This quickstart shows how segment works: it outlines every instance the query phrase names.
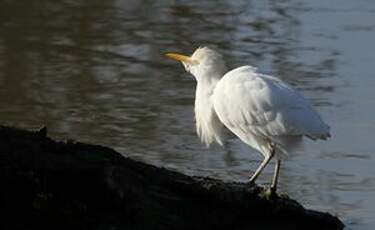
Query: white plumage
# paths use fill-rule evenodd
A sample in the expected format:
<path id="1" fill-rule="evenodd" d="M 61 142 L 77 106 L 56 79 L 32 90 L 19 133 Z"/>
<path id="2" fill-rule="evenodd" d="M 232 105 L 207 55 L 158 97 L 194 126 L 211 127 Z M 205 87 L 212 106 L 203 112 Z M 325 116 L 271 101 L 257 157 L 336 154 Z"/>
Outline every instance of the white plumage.
<path id="1" fill-rule="evenodd" d="M 211 49 L 204 47 L 196 50 L 191 57 L 173 53 L 166 54 L 169 57 L 181 61 L 187 71 L 194 75 L 197 81 L 195 104 L 195 112 L 197 132 L 203 142 L 208 145 L 215 141 L 221 145 L 223 144 L 223 125 L 227 128 L 244 142 L 264 155 L 265 159 L 249 181 L 254 182 L 263 169 L 275 155 L 277 161 L 271 191 L 276 192 L 277 180 L 282 156 L 293 150 L 301 142 L 303 135 L 313 140 L 320 139 L 325 139 L 330 136 L 329 131 L 329 126 L 325 124 L 321 118 L 303 96 L 286 83 L 277 78 L 259 73 L 253 66 L 243 66 L 227 72 L 224 61 L 221 55 Z"/>
<path id="2" fill-rule="evenodd" d="M 313 139 L 326 138 L 329 134 L 329 127 L 324 123 L 320 117 L 300 94 L 285 83 L 278 79 L 273 77 L 257 73 L 255 68 L 250 66 L 244 66 L 235 69 L 227 73 L 218 83 L 215 88 L 212 98 L 215 111 L 223 124 L 243 141 L 252 146 L 264 155 L 268 154 L 267 147 L 267 141 L 276 144 L 276 149 L 286 153 L 294 148 L 302 136 L 307 136 Z"/>

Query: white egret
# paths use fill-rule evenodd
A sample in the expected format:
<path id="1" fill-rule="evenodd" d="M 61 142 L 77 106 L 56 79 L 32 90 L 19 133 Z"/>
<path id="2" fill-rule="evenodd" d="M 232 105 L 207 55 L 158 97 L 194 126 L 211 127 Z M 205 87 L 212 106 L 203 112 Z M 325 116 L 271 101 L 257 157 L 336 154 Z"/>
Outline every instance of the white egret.
<path id="1" fill-rule="evenodd" d="M 251 177 L 250 182 L 254 182 L 271 159 L 275 156 L 276 160 L 274 173 L 270 190 L 272 194 L 276 192 L 278 178 L 281 161 L 286 154 L 294 149 L 301 141 L 304 136 L 313 140 L 329 138 L 329 126 L 325 124 L 319 115 L 302 95 L 296 91 L 288 84 L 277 78 L 256 72 L 258 70 L 251 66 L 243 66 L 232 70 L 228 72 L 222 56 L 215 51 L 206 47 L 197 49 L 190 57 L 176 53 L 167 53 L 166 57 L 181 61 L 186 71 L 192 74 L 197 82 L 195 101 L 195 109 L 196 129 L 201 141 L 209 145 L 215 141 L 223 146 L 223 125 L 244 142 L 264 155 L 263 161 Z"/>

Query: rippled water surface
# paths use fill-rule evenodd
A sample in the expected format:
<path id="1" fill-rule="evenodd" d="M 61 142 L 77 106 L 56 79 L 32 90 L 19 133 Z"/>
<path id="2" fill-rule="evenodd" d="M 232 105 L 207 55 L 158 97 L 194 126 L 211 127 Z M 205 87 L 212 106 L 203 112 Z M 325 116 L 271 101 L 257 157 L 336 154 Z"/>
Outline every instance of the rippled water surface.
<path id="1" fill-rule="evenodd" d="M 0 123 L 32 128 L 47 124 L 51 136 L 61 139 L 71 138 L 86 142 L 112 146 L 123 153 L 150 163 L 176 169 L 188 174 L 211 176 L 229 181 L 244 181 L 263 158 L 232 137 L 225 148 L 215 146 L 209 149 L 199 142 L 194 129 L 193 108 L 195 82 L 179 64 L 165 59 L 162 54 L 169 51 L 191 52 L 200 45 L 208 45 L 223 53 L 229 66 L 234 67 L 249 64 L 259 67 L 260 71 L 278 76 L 293 85 L 308 98 L 331 126 L 333 137 L 327 142 L 306 142 L 302 150 L 288 158 L 282 167 L 280 190 L 299 200 L 308 207 L 332 212 L 340 216 L 350 229 L 375 229 L 375 160 L 373 154 L 374 147 L 375 77 L 373 71 L 375 64 L 375 2 L 370 0 L 301 1 L 297 0 L 269 1 L 171 1 L 127 0 L 89 1 L 77 0 L 47 1 L 23 1 L 1 0 L 0 5 Z M 265 184 L 270 180 L 273 167 L 269 167 L 258 181 Z"/>

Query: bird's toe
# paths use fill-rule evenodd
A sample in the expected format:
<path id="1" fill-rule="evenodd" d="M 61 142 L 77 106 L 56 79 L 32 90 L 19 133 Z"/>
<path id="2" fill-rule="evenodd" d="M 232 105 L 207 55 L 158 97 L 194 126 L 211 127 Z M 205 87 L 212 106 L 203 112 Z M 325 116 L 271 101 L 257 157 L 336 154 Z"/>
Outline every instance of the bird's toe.
<path id="1" fill-rule="evenodd" d="M 269 187 L 271 188 L 264 189 L 261 193 L 261 195 L 262 197 L 267 199 L 268 200 L 274 199 L 278 197 L 278 193 L 277 195 L 275 188 Z"/>

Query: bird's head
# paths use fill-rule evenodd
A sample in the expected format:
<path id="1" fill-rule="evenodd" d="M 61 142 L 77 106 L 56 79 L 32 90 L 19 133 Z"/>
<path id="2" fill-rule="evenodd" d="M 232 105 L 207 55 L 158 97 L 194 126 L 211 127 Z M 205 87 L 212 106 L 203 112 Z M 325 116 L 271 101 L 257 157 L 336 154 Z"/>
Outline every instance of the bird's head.
<path id="1" fill-rule="evenodd" d="M 205 47 L 201 47 L 196 49 L 192 55 L 188 56 L 176 53 L 167 53 L 166 56 L 172 59 L 180 61 L 184 66 L 186 71 L 190 73 L 195 77 L 197 81 L 203 80 L 211 78 L 221 78 L 227 70 L 224 60 L 221 54 L 209 48 Z"/>

